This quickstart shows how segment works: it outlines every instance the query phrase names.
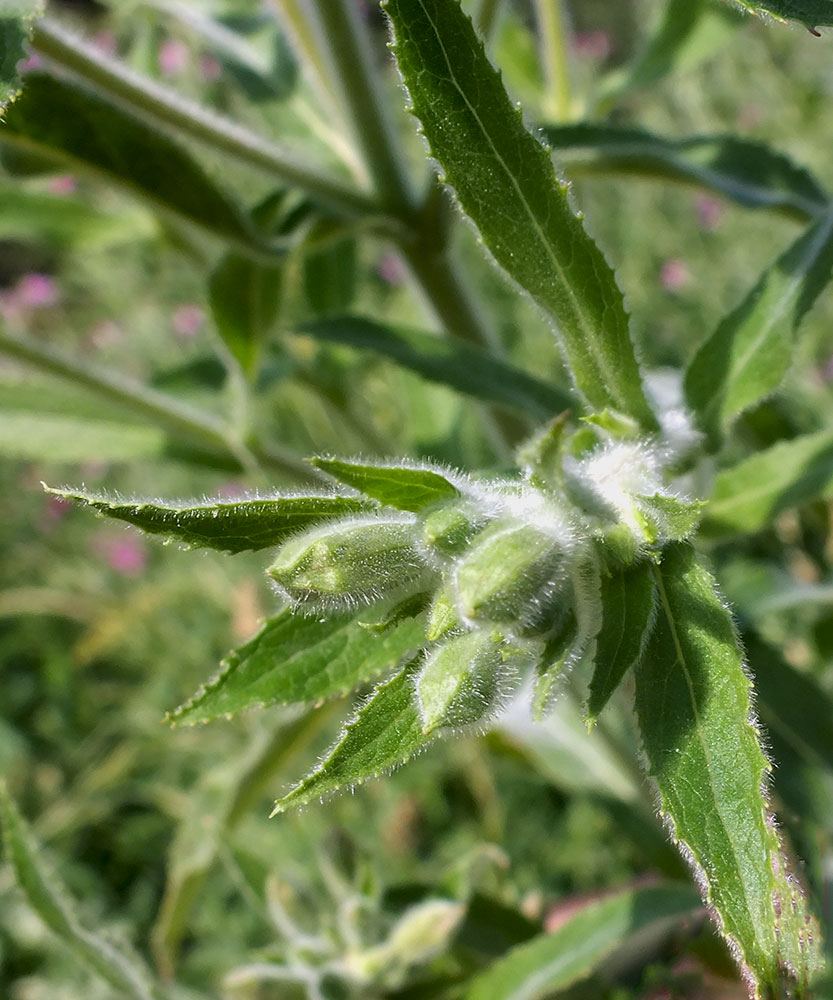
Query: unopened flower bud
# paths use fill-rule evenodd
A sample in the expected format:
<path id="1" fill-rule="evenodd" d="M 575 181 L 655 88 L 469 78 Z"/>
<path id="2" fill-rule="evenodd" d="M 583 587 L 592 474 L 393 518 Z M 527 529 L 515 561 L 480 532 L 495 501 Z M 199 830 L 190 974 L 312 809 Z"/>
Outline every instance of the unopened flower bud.
<path id="1" fill-rule="evenodd" d="M 399 517 L 371 517 L 331 523 L 307 530 L 283 545 L 268 573 L 292 601 L 314 605 L 340 607 L 373 602 L 387 596 L 407 592 L 418 585 L 427 571 L 417 549 L 415 521 Z"/>
<path id="2" fill-rule="evenodd" d="M 423 521 L 423 539 L 427 547 L 443 555 L 456 555 L 463 551 L 485 524 L 485 518 L 465 504 L 452 503 L 430 512 Z"/>
<path id="3" fill-rule="evenodd" d="M 425 734 L 429 733 L 441 726 L 458 727 L 479 723 L 497 703 L 503 664 L 502 636 L 483 630 L 477 630 L 450 638 L 430 654 L 416 680 L 416 694 Z"/>
<path id="4" fill-rule="evenodd" d="M 491 622 L 505 624 L 517 632 L 543 623 L 554 599 L 562 588 L 565 580 L 565 546 L 573 541 L 568 532 L 551 532 L 535 525 L 514 521 L 504 521 L 488 527 L 456 567 L 455 578 L 458 607 L 464 619 L 474 622 Z"/>

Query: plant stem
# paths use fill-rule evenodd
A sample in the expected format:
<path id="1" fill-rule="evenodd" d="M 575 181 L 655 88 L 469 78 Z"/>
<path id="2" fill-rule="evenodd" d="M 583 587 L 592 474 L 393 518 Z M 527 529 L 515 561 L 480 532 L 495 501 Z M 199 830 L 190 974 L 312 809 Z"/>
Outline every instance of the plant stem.
<path id="1" fill-rule="evenodd" d="M 497 27 L 501 10 L 503 4 L 503 0 L 481 0 L 476 22 L 479 33 L 487 44 L 492 38 Z"/>
<path id="2" fill-rule="evenodd" d="M 389 118 L 381 87 L 374 68 L 373 55 L 355 0 L 309 0 L 315 7 L 325 34 L 328 49 L 357 141 L 379 197 L 386 209 L 400 216 L 408 217 L 414 208 L 415 198 L 404 158 L 401 154 L 395 131 Z"/>
<path id="3" fill-rule="evenodd" d="M 68 32 L 49 18 L 44 18 L 35 24 L 31 46 L 39 54 L 85 80 L 108 97 L 117 99 L 154 122 L 201 142 L 250 166 L 268 172 L 286 183 L 297 186 L 334 211 L 351 217 L 380 215 L 381 209 L 376 199 L 335 177 L 330 176 L 238 124 L 192 101 L 185 99 L 109 57 Z"/>
<path id="4" fill-rule="evenodd" d="M 569 69 L 569 54 L 567 22 L 564 0 L 535 0 L 536 13 L 540 35 L 540 49 L 546 84 L 544 99 L 544 112 L 558 121 L 565 121 L 569 119 L 571 110 L 571 89 Z"/>
<path id="5" fill-rule="evenodd" d="M 240 464 L 244 468 L 259 464 L 271 470 L 307 480 L 313 477 L 311 468 L 291 451 L 258 442 L 247 444 L 234 440 L 221 422 L 173 398 L 120 375 L 84 364 L 52 348 L 0 331 L 0 353 L 33 366 L 45 373 L 63 378 L 92 391 L 100 397 L 121 406 L 184 439 Z"/>

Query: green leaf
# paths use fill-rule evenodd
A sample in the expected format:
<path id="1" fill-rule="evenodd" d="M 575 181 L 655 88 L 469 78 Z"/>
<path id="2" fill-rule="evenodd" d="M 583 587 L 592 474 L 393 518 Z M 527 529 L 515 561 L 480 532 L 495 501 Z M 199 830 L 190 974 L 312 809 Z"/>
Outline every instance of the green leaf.
<path id="1" fill-rule="evenodd" d="M 833 490 L 833 432 L 821 431 L 778 443 L 718 473 L 701 528 L 704 534 L 714 537 L 755 532 L 764 529 L 781 511 L 830 495 Z"/>
<path id="2" fill-rule="evenodd" d="M 310 461 L 317 468 L 323 471 L 336 480 L 355 489 L 381 503 L 404 511 L 417 512 L 434 505 L 458 499 L 461 494 L 457 487 L 442 474 L 432 469 L 413 466 L 376 465 L 319 457 Z"/>
<path id="3" fill-rule="evenodd" d="M 595 664 L 587 707 L 588 719 L 595 721 L 626 673 L 641 657 L 649 637 L 655 611 L 655 586 L 650 564 L 645 563 L 628 571 L 617 572 L 602 581 L 601 597 L 602 607 L 602 624 L 596 638 Z"/>
<path id="4" fill-rule="evenodd" d="M 47 870 L 32 836 L 4 784 L 0 784 L 0 816 L 5 854 L 28 903 L 43 922 L 61 941 L 76 959 L 97 974 L 123 997 L 135 1000 L 160 1000 L 160 990 L 151 982 L 150 974 L 138 958 L 117 947 L 103 936 L 89 931 L 81 926 L 57 878 Z"/>
<path id="5" fill-rule="evenodd" d="M 545 419 L 572 407 L 574 402 L 570 395 L 557 387 L 528 374 L 473 347 L 423 331 L 397 326 L 384 325 L 357 316 L 347 316 L 303 324 L 298 330 L 316 339 L 368 350 L 386 357 L 432 381 L 447 385 L 458 391 L 489 402 L 495 402 L 527 412 L 539 419 Z"/>
<path id="6" fill-rule="evenodd" d="M 699 424 L 715 446 L 737 416 L 777 388 L 792 363 L 793 341 L 801 322 L 829 281 L 833 270 L 833 210 L 830 210 L 769 268 L 740 305 L 726 317 L 693 357 L 685 376 L 686 402 L 694 412 Z"/>
<path id="7" fill-rule="evenodd" d="M 633 936 L 649 927 L 689 917 L 699 909 L 700 903 L 696 893 L 686 886 L 669 884 L 625 891 L 586 905 L 571 916 L 554 932 L 539 935 L 509 951 L 507 955 L 490 966 L 473 980 L 464 994 L 465 1000 L 543 1000 L 590 976 L 599 965 Z"/>
<path id="8" fill-rule="evenodd" d="M 349 788 L 387 772 L 406 761 L 431 741 L 432 737 L 423 733 L 423 726 L 414 695 L 414 675 L 420 664 L 419 657 L 390 679 L 380 685 L 347 725 L 339 740 L 319 766 L 276 803 L 273 815 L 304 804 L 344 788 Z"/>
<path id="9" fill-rule="evenodd" d="M 73 170 L 88 170 L 142 197 L 157 209 L 197 225 L 247 253 L 262 256 L 272 252 L 267 240 L 258 232 L 231 198 L 209 178 L 195 160 L 179 145 L 122 108 L 72 82 L 39 73 L 29 73 L 22 97 L 9 109 L 0 132 L 0 141 L 15 148 L 59 160 Z"/>
<path id="10" fill-rule="evenodd" d="M 694 864 L 705 898 L 718 916 L 722 932 L 738 949 L 737 955 L 763 994 L 776 989 L 782 978 L 782 957 L 800 946 L 787 939 L 794 929 L 778 918 L 776 869 L 784 865 L 776 835 L 769 822 L 762 787 L 769 768 L 750 718 L 751 683 L 745 673 L 731 617 L 715 590 L 714 582 L 687 543 L 667 547 L 661 567 L 654 569 L 659 597 L 659 615 L 646 653 L 636 669 L 636 708 L 650 770 L 658 785 L 662 810 L 684 855 Z"/>
<path id="11" fill-rule="evenodd" d="M 355 239 L 342 239 L 304 254 L 302 272 L 304 293 L 312 313 L 317 316 L 333 315 L 349 309 L 356 295 L 357 283 L 357 248 Z M 314 228 L 309 238 L 321 238 L 323 226 L 325 233 L 332 223 L 325 222 Z"/>
<path id="12" fill-rule="evenodd" d="M 18 69 L 19 64 L 28 56 L 26 44 L 30 37 L 32 24 L 43 12 L 44 0 L 3 0 L 2 11 L 0 11 L 0 113 L 19 96 L 22 88 L 22 82 Z"/>
<path id="13" fill-rule="evenodd" d="M 701 520 L 706 503 L 699 501 L 693 502 L 662 494 L 645 495 L 636 493 L 635 500 L 639 511 L 655 540 L 668 541 L 683 541 L 692 534 Z"/>
<path id="14" fill-rule="evenodd" d="M 666 179 L 707 188 L 745 207 L 776 210 L 803 221 L 811 220 L 824 210 L 829 200 L 825 191 L 811 174 L 765 144 L 730 135 L 700 136 L 676 140 L 666 138 L 638 128 L 608 124 L 579 123 L 572 125 L 544 126 L 541 133 L 558 154 L 565 169 L 570 175 L 588 175 L 616 172 Z"/>
<path id="15" fill-rule="evenodd" d="M 407 618 L 380 634 L 361 626 L 355 619 L 355 613 L 328 617 L 324 620 L 285 609 L 276 616 L 269 619 L 257 636 L 226 658 L 223 670 L 188 702 L 169 715 L 169 721 L 179 724 L 194 724 L 209 721 L 221 716 L 232 716 L 248 708 L 293 703 L 315 703 L 342 695 L 398 664 L 407 655 L 413 655 L 424 642 L 425 622 L 423 617 Z"/>
<path id="16" fill-rule="evenodd" d="M 264 266 L 246 257 L 231 253 L 222 259 L 212 274 L 209 283 L 209 302 L 214 323 L 225 345 L 247 376 L 253 379 L 258 369 L 263 345 L 278 316 L 283 292 L 283 269 L 278 266 Z"/>
<path id="17" fill-rule="evenodd" d="M 385 7 L 394 27 L 394 53 L 433 156 L 439 161 L 465 212 L 471 217 L 495 259 L 556 323 L 565 358 L 578 388 L 594 410 L 614 409 L 634 418 L 651 430 L 657 422 L 644 395 L 621 294 L 611 269 L 569 204 L 567 186 L 559 181 L 547 150 L 530 134 L 491 65 L 471 23 L 456 0 L 387 0 Z"/>
<path id="18" fill-rule="evenodd" d="M 277 545 L 303 528 L 324 521 L 374 509 L 375 505 L 355 498 L 329 495 L 293 496 L 194 503 L 170 504 L 140 500 L 125 500 L 69 489 L 46 488 L 48 493 L 93 507 L 103 515 L 132 524 L 148 533 L 161 535 L 192 548 L 207 547 L 231 553 L 268 548 Z"/>
<path id="19" fill-rule="evenodd" d="M 833 0 L 738 0 L 739 5 L 752 13 L 759 15 L 770 15 L 781 20 L 792 20 L 799 21 L 812 31 L 818 26 L 828 26 L 833 25 Z"/>

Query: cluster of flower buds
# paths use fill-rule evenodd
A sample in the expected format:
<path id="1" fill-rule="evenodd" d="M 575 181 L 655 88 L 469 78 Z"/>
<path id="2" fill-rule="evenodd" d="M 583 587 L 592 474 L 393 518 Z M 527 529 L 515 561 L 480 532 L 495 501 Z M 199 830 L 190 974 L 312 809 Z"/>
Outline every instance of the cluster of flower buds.
<path id="1" fill-rule="evenodd" d="M 459 474 L 424 466 L 382 466 L 322 459 L 320 465 L 337 480 L 359 491 L 379 505 L 361 514 L 316 525 L 285 542 L 268 572 L 281 594 L 301 613 L 324 614 L 379 605 L 382 624 L 419 612 L 425 615 L 425 641 L 419 670 L 415 672 L 415 696 L 426 732 L 480 724 L 509 697 L 529 665 L 537 665 L 539 676 L 561 672 L 591 653 L 601 620 L 600 595 L 602 576 L 650 557 L 666 539 L 687 534 L 695 525 L 698 509 L 664 491 L 661 462 L 655 449 L 640 441 L 600 441 L 599 433 L 581 436 L 571 452 L 560 438 L 564 428 L 556 422 L 520 453 L 526 476 L 513 480 L 473 481 Z"/>

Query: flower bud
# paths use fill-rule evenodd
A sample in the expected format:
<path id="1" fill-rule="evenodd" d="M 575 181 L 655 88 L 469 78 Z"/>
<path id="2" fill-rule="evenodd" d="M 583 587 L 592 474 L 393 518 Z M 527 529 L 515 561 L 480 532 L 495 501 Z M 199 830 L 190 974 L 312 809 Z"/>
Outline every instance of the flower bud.
<path id="1" fill-rule="evenodd" d="M 565 580 L 565 546 L 572 544 L 572 535 L 566 530 L 559 533 L 547 531 L 536 525 L 515 521 L 503 521 L 488 527 L 456 566 L 455 577 L 458 606 L 463 618 L 471 622 L 491 622 L 504 624 L 518 631 L 543 625 L 554 600 L 563 588 Z"/>
<path id="2" fill-rule="evenodd" d="M 423 539 L 426 546 L 442 555 L 456 555 L 463 551 L 485 523 L 485 518 L 467 505 L 452 503 L 430 512 L 423 521 Z"/>
<path id="3" fill-rule="evenodd" d="M 497 703 L 503 664 L 502 637 L 483 630 L 477 630 L 450 638 L 429 655 L 416 680 L 416 694 L 425 734 L 429 733 L 441 726 L 459 727 L 480 722 Z"/>
<path id="4" fill-rule="evenodd" d="M 404 594 L 417 587 L 428 571 L 417 550 L 415 521 L 392 516 L 364 518 L 330 523 L 307 530 L 284 544 L 279 550 L 275 561 L 267 572 L 292 601 L 315 606 L 350 607 L 360 603 L 368 604 L 390 595 Z"/>

